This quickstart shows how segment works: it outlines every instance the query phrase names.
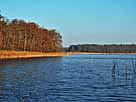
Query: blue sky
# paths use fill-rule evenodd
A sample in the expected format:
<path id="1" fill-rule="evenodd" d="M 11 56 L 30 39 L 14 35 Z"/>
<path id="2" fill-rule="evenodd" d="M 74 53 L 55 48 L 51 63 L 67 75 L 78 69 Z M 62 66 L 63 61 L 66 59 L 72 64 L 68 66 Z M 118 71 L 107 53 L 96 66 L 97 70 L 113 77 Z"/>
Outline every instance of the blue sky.
<path id="1" fill-rule="evenodd" d="M 18 18 L 19 19 L 23 19 L 27 21 L 33 21 L 39 24 L 40 26 L 51 29 L 55 28 L 56 29 L 60 32 L 63 37 L 63 44 L 64 46 L 68 46 L 72 44 L 92 43 L 101 44 L 106 43 L 104 44 L 111 43 L 136 43 L 136 0 L 1 0 L 0 3 L 0 8 L 2 12 L 1 13 L 5 16 L 10 19 Z"/>

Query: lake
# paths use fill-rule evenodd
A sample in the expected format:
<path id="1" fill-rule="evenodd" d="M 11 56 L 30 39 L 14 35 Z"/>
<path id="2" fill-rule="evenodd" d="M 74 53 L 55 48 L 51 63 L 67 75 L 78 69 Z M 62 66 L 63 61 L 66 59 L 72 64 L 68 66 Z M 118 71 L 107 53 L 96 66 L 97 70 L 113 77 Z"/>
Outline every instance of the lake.
<path id="1" fill-rule="evenodd" d="M 97 55 L 75 55 L 66 57 L 48 58 L 39 58 L 27 59 L 5 60 L 0 60 L 0 102 L 136 102 L 136 55 L 108 55 L 101 54 Z"/>

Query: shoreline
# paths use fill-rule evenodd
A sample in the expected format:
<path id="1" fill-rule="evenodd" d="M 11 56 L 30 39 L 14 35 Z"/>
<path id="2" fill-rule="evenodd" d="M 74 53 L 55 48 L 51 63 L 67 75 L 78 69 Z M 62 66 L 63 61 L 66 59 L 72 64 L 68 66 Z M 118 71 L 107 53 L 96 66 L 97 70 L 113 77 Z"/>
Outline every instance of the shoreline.
<path id="1" fill-rule="evenodd" d="M 108 55 L 109 54 L 114 55 L 119 54 L 123 55 L 124 54 L 131 54 L 129 55 L 134 54 L 136 54 L 136 53 L 101 53 L 87 52 L 49 52 L 45 53 L 37 52 L 31 52 L 17 51 L 0 51 L 0 59 L 17 59 L 32 58 L 40 58 L 55 57 L 61 57 L 74 55 L 83 54 L 87 54 L 85 55 L 90 54 L 99 54 L 97 55 L 103 54 Z"/>
<path id="2" fill-rule="evenodd" d="M 69 52 L 50 52 L 44 53 L 38 52 L 34 52 L 20 51 L 0 51 L 0 59 L 17 59 L 32 58 L 40 58 L 55 57 L 61 57 L 73 55 L 73 53 Z"/>

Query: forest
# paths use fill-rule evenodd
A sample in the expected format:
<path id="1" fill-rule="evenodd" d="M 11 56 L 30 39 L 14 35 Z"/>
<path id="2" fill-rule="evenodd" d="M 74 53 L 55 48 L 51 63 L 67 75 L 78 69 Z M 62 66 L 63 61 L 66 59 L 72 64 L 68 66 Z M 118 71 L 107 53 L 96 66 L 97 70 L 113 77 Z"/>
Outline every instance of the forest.
<path id="1" fill-rule="evenodd" d="M 108 44 L 110 45 L 106 44 L 105 45 L 93 44 L 80 44 L 78 45 L 71 45 L 67 50 L 67 51 L 74 52 L 87 52 L 102 53 L 136 53 L 136 45 L 134 44 Z"/>
<path id="2" fill-rule="evenodd" d="M 136 53 L 136 45 L 134 44 L 106 44 L 102 45 L 96 44 L 86 44 L 72 45 L 68 48 L 63 48 L 62 43 L 62 37 L 59 32 L 58 32 L 54 29 L 47 29 L 39 26 L 37 23 L 33 22 L 27 22 L 23 20 L 14 19 L 12 20 L 7 19 L 3 16 L 0 13 L 0 50 L 13 51 L 21 51 L 40 52 L 56 52 L 65 51 L 63 50 L 70 52 L 86 52 L 105 53 Z"/>
<path id="3" fill-rule="evenodd" d="M 37 24 L 34 22 L 27 22 L 23 20 L 14 19 L 12 20 L 7 19 L 3 16 L 0 13 L 0 50 L 5 50 L 22 51 L 27 51 L 44 52 L 56 52 L 63 51 L 62 41 L 62 37 L 59 32 L 58 32 L 54 29 L 49 30 L 45 28 L 41 27 Z"/>

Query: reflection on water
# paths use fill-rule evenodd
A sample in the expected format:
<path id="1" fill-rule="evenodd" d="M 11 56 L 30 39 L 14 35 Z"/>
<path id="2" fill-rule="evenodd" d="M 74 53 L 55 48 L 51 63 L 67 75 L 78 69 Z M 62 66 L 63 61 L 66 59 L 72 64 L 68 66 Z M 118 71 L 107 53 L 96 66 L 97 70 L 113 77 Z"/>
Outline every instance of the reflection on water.
<path id="1" fill-rule="evenodd" d="M 77 55 L 73 56 L 59 58 L 41 58 L 31 59 L 9 60 L 1 60 L 0 63 L 0 102 L 136 102 L 136 78 L 135 69 L 136 64 L 134 59 L 136 56 L 134 55 Z"/>

